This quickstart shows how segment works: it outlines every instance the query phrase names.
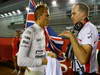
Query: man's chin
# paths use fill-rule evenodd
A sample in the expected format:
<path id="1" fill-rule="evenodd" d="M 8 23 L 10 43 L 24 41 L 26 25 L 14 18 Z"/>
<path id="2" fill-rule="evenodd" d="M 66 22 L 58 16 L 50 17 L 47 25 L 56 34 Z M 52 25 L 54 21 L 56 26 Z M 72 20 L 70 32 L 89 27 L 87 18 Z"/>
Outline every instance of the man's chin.
<path id="1" fill-rule="evenodd" d="M 72 19 L 72 24 L 76 24 L 75 23 Z"/>
<path id="2" fill-rule="evenodd" d="M 73 22 L 74 26 L 77 22 Z"/>
<path id="3" fill-rule="evenodd" d="M 75 24 L 77 23 L 73 22 L 71 23 Z"/>

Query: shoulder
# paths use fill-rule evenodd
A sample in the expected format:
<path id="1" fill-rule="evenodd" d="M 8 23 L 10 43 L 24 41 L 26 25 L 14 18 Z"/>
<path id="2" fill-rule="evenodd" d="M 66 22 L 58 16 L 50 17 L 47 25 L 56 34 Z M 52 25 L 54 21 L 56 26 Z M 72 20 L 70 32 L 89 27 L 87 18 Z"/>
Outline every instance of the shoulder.
<path id="1" fill-rule="evenodd" d="M 86 34 L 87 33 L 98 33 L 98 32 L 96 27 L 93 23 L 89 22 L 88 23 L 87 22 L 83 28 L 82 28 L 81 32 Z"/>
<path id="2" fill-rule="evenodd" d="M 87 38 L 89 41 L 90 38 L 94 40 L 96 40 L 98 37 L 98 31 L 95 25 L 90 22 L 86 23 L 85 25 L 79 33 L 78 36 L 80 38 L 85 38 L 83 39 Z"/>
<path id="3" fill-rule="evenodd" d="M 26 28 L 22 35 L 23 36 L 24 35 L 28 35 L 32 34 L 34 29 L 33 26 L 29 26 L 31 27 Z"/>
<path id="4" fill-rule="evenodd" d="M 95 25 L 93 23 L 89 22 L 86 24 L 86 28 L 90 30 L 95 31 L 93 30 L 97 31 L 97 29 Z"/>

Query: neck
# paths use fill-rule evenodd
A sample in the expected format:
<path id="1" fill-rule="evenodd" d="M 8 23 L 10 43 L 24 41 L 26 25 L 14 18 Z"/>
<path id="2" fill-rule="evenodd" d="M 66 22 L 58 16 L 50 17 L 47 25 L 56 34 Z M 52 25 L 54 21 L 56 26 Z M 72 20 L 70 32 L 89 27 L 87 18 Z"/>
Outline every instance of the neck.
<path id="1" fill-rule="evenodd" d="M 86 22 L 84 20 L 80 22 L 83 24 L 83 26 Z"/>
<path id="2" fill-rule="evenodd" d="M 89 21 L 87 17 L 86 19 L 82 20 L 81 23 L 84 24 L 85 24 Z"/>
<path id="3" fill-rule="evenodd" d="M 42 29 L 40 21 L 38 20 L 35 21 L 37 25 L 38 24 Z"/>

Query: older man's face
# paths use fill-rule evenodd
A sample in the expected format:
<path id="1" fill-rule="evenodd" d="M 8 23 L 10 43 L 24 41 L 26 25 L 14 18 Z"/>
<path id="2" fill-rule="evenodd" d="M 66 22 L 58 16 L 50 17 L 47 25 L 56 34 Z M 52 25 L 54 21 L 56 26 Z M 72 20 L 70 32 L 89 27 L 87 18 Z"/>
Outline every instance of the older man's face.
<path id="1" fill-rule="evenodd" d="M 81 21 L 82 19 L 83 21 L 84 16 L 83 12 L 79 11 L 79 6 L 73 6 L 71 13 L 71 17 L 73 24 L 77 24 L 76 23 Z"/>

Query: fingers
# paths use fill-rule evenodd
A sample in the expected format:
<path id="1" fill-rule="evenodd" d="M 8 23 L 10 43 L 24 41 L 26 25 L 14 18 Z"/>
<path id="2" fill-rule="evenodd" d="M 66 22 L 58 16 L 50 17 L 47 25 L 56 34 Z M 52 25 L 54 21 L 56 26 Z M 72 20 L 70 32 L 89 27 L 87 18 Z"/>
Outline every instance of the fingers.
<path id="1" fill-rule="evenodd" d="M 60 32 L 59 36 L 63 36 L 68 32 L 65 31 L 61 33 Z"/>
<path id="2" fill-rule="evenodd" d="M 48 61 L 47 58 L 43 58 L 42 60 L 42 64 L 45 65 L 47 65 Z"/>
<path id="3" fill-rule="evenodd" d="M 50 53 L 49 51 L 47 55 L 53 58 L 56 58 L 57 57 L 55 53 L 51 52 Z"/>
<path id="4" fill-rule="evenodd" d="M 59 36 L 63 36 L 64 34 L 65 33 L 60 33 Z"/>

